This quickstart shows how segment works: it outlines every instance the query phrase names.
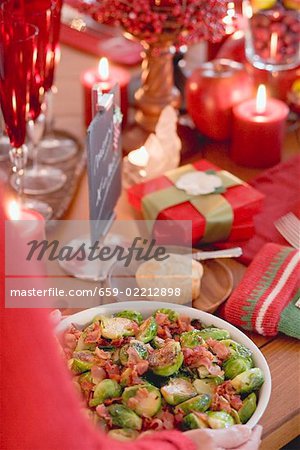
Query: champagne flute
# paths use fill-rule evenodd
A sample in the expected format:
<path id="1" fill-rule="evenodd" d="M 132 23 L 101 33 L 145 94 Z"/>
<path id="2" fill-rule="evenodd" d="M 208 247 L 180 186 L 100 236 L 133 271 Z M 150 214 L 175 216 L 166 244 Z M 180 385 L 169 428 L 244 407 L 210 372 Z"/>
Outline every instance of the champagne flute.
<path id="1" fill-rule="evenodd" d="M 59 64 L 60 56 L 59 40 L 62 0 L 53 0 L 55 7 L 53 13 L 52 29 L 50 35 L 48 45 L 46 63 L 46 74 L 44 87 L 46 92 L 46 133 L 39 146 L 39 160 L 48 164 L 53 164 L 67 160 L 73 157 L 77 151 L 77 144 L 73 139 L 63 136 L 55 132 L 54 127 L 54 122 L 53 107 L 54 97 L 57 92 L 54 82 L 55 67 Z"/>
<path id="2" fill-rule="evenodd" d="M 23 195 L 23 179 L 24 169 L 26 165 L 28 149 L 25 144 L 26 130 L 26 119 L 29 106 L 29 98 L 31 82 L 36 56 L 36 52 L 38 29 L 34 26 L 25 22 L 20 23 L 17 28 L 9 19 L 4 21 L 4 16 L 0 26 L 0 96 L 2 112 L 11 146 L 10 155 L 17 184 L 17 190 L 21 200 Z"/>
<path id="3" fill-rule="evenodd" d="M 45 87 L 47 50 L 55 6 L 52 1 L 42 3 L 37 0 L 34 0 L 24 4 L 24 10 L 15 8 L 14 15 L 20 24 L 24 19 L 38 27 L 39 31 L 37 39 L 37 61 L 35 73 L 32 79 L 30 94 L 29 122 L 27 130 L 32 146 L 32 154 L 33 164 L 31 168 L 27 168 L 24 172 L 23 180 L 24 190 L 25 194 L 39 195 L 53 192 L 60 189 L 66 183 L 66 176 L 62 170 L 50 166 L 40 165 L 38 161 L 38 147 L 44 130 L 45 122 L 45 117 L 43 113 L 43 106 Z M 14 177 L 12 185 L 16 185 Z M 33 204 L 36 201 L 32 200 Z"/>

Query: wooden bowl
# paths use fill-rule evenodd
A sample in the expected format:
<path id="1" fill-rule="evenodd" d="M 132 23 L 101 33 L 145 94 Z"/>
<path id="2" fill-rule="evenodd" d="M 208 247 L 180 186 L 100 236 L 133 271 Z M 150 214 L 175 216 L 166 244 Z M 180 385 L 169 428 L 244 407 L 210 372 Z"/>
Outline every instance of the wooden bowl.
<path id="1" fill-rule="evenodd" d="M 212 313 L 228 298 L 232 291 L 233 287 L 233 275 L 231 269 L 226 265 L 226 261 L 221 261 L 217 259 L 202 261 L 204 271 L 201 283 L 200 295 L 197 299 L 193 301 L 193 307 L 203 311 Z"/>

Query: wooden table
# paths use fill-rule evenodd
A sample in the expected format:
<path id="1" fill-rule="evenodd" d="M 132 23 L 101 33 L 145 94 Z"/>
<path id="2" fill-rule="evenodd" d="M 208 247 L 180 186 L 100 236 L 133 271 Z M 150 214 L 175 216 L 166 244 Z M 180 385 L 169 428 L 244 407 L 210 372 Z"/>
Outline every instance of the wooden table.
<path id="1" fill-rule="evenodd" d="M 261 421 L 264 429 L 261 450 L 278 450 L 284 445 L 296 437 L 300 431 L 300 411 L 299 356 L 299 344 L 296 340 L 282 335 L 272 339 L 252 334 L 248 334 L 258 346 L 266 358 L 270 367 L 272 378 L 272 394 L 268 408 Z M 86 55 L 67 47 L 62 46 L 62 60 L 58 70 L 57 79 L 57 84 L 59 92 L 55 104 L 56 122 L 57 128 L 65 129 L 80 138 L 84 138 L 83 113 L 83 97 L 79 79 L 80 73 L 89 67 L 95 67 L 97 63 L 97 58 Z M 239 167 L 229 159 L 226 145 L 207 142 L 201 148 L 202 155 L 223 168 L 230 171 L 245 180 L 252 178 L 261 171 Z M 79 186 L 78 191 L 65 218 L 70 220 L 88 219 L 88 200 L 87 179 L 85 174 Z M 125 193 L 123 193 L 116 208 L 117 218 L 121 220 L 129 220 L 136 216 L 127 201 Z M 294 132 L 288 135 L 285 141 L 283 159 L 285 160 L 299 151 L 299 136 Z M 240 280 L 245 270 L 244 266 L 234 261 L 230 261 L 236 283 Z"/>

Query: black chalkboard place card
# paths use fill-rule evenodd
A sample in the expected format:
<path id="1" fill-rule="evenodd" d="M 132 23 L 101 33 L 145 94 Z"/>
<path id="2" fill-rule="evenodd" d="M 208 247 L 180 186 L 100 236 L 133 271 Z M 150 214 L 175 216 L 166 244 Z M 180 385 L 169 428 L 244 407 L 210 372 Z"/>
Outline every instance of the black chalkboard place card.
<path id="1" fill-rule="evenodd" d="M 95 115 L 88 129 L 87 138 L 87 158 L 89 193 L 89 204 L 91 227 L 91 242 L 94 242 L 105 236 L 114 218 L 114 209 L 121 193 L 121 168 L 122 162 L 121 139 L 121 129 L 122 115 L 120 111 L 120 96 L 118 84 L 109 93 L 105 94 L 100 93 L 95 85 L 93 94 L 95 94 L 94 103 Z"/>

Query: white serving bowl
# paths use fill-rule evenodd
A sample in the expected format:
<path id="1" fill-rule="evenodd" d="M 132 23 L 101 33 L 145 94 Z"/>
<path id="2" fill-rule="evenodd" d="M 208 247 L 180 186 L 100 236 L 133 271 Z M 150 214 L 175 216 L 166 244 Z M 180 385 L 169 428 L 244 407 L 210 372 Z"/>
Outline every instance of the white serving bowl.
<path id="1" fill-rule="evenodd" d="M 82 328 L 89 324 L 96 315 L 100 314 L 107 315 L 111 315 L 123 310 L 130 309 L 140 311 L 145 318 L 149 316 L 156 310 L 164 306 L 172 309 L 184 315 L 188 316 L 192 319 L 198 319 L 204 324 L 208 326 L 214 326 L 228 330 L 233 339 L 249 348 L 252 352 L 255 366 L 261 369 L 264 373 L 265 381 L 259 392 L 259 397 L 256 410 L 246 425 L 252 428 L 258 423 L 266 409 L 270 398 L 271 390 L 271 377 L 268 365 L 263 355 L 257 346 L 241 331 L 227 322 L 211 314 L 199 310 L 184 306 L 174 304 L 162 305 L 160 302 L 140 301 L 135 302 L 126 302 L 104 305 L 79 312 L 64 319 L 60 322 L 56 329 L 58 334 L 63 333 L 72 324 Z"/>

